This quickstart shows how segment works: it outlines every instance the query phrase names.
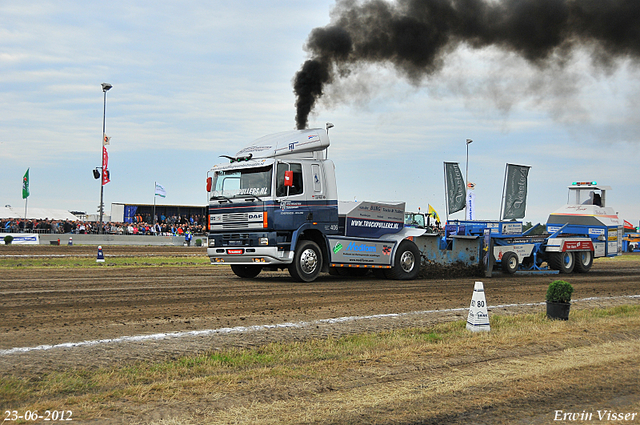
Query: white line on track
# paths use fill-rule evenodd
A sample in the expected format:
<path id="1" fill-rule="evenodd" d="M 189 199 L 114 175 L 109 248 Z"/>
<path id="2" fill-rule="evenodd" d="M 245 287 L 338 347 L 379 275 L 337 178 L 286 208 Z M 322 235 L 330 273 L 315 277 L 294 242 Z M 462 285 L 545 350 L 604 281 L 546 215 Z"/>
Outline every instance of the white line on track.
<path id="1" fill-rule="evenodd" d="M 399 318 L 409 316 L 464 311 L 470 310 L 466 308 L 454 308 L 439 310 L 429 310 L 399 313 L 394 313 L 360 316 L 351 316 L 316 320 L 312 321 L 289 322 L 277 324 L 232 327 L 191 331 L 149 334 L 145 335 L 126 336 L 106 339 L 64 343 L 52 345 L 41 345 L 33 347 L 19 347 L 0 350 L 0 356 L 4 356 L 35 351 L 44 351 L 62 348 L 68 348 L 94 346 L 103 344 L 116 343 L 137 342 L 151 340 L 157 340 L 221 334 L 256 332 L 277 329 L 303 328 L 323 324 L 343 323 L 361 320 L 369 320 L 383 318 Z M 577 302 L 632 298 L 640 298 L 640 294 L 614 297 L 592 297 L 575 300 L 571 302 Z M 545 305 L 545 301 L 536 303 L 506 304 L 488 306 L 489 309 Z"/>

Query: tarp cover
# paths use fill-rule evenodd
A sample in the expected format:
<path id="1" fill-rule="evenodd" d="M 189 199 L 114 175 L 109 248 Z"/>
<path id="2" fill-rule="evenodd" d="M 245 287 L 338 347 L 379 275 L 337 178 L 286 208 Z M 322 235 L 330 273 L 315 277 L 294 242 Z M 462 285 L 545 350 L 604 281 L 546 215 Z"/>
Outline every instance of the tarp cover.
<path id="1" fill-rule="evenodd" d="M 54 220 L 69 220 L 76 221 L 80 219 L 68 211 L 59 209 L 41 208 L 37 208 L 27 207 L 27 219 L 37 219 L 41 220 L 45 219 Z M 0 207 L 0 219 L 20 219 L 24 218 L 24 208 L 8 207 Z"/>

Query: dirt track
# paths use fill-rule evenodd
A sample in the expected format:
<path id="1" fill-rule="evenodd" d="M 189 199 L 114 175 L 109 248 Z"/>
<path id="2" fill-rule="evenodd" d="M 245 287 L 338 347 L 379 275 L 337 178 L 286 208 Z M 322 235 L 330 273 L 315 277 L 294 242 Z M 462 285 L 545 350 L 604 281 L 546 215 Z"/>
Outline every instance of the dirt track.
<path id="1" fill-rule="evenodd" d="M 78 367 L 112 366 L 142 360 L 157 360 L 230 347 L 257 346 L 272 342 L 308 339 L 425 325 L 466 318 L 475 280 L 483 280 L 490 314 L 541 312 L 548 283 L 559 275 L 507 276 L 499 274 L 489 279 L 473 278 L 438 279 L 438 278 L 399 282 L 372 278 L 340 278 L 324 274 L 313 284 L 294 283 L 286 272 L 263 273 L 253 281 L 235 277 L 227 266 L 191 265 L 194 257 L 205 257 L 204 248 L 110 247 L 105 252 L 106 264 L 94 267 L 25 267 L 5 268 L 0 273 L 0 376 L 28 378 L 36 382 L 44 372 Z M 580 412 L 614 407 L 624 412 L 639 412 L 637 355 L 618 353 L 606 344 L 637 345 L 637 331 L 631 330 L 620 334 L 582 335 L 582 329 L 578 339 L 538 346 L 534 343 L 495 353 L 490 349 L 471 355 L 463 352 L 462 357 L 434 358 L 424 354 L 422 363 L 381 364 L 379 371 L 371 366 L 374 379 L 356 368 L 350 376 L 331 384 L 332 391 L 322 390 L 322 382 L 304 382 L 308 397 L 298 397 L 295 387 L 276 390 L 221 391 L 219 401 L 215 393 L 208 398 L 175 404 L 158 400 L 145 404 L 117 401 L 103 418 L 91 423 L 154 423 L 165 418 L 178 418 L 172 423 L 237 423 L 236 413 L 251 404 L 248 418 L 264 410 L 263 417 L 272 417 L 279 406 L 288 412 L 303 412 L 301 403 L 316 403 L 316 397 L 328 397 L 327 405 L 342 416 L 318 416 L 323 412 L 315 411 L 311 416 L 317 422 L 403 422 L 414 416 L 416 423 L 551 423 L 555 409 Z M 640 303 L 640 261 L 627 254 L 622 259 L 601 259 L 595 262 L 591 273 L 560 276 L 575 285 L 572 309 Z M 383 394 L 397 386 L 407 386 L 410 395 L 426 385 L 434 390 L 423 391 L 426 397 L 402 402 L 393 397 L 377 402 L 362 415 L 349 416 L 350 408 L 340 408 L 354 391 Z M 537 364 L 564 364 L 574 349 L 601 352 L 603 365 L 567 366 L 572 376 L 540 383 L 541 376 L 549 373 L 545 365 L 540 373 L 529 373 Z M 95 247 L 0 247 L 0 258 L 24 258 L 72 254 L 73 256 L 95 258 Z M 186 266 L 140 267 L 109 267 L 110 257 L 142 256 L 184 257 Z M 519 375 L 503 383 L 474 383 L 467 389 L 451 391 L 450 383 L 465 382 L 471 376 L 501 376 L 510 366 L 523 365 Z M 473 384 L 489 392 L 485 401 L 478 401 Z M 152 335 L 180 332 L 180 336 L 150 338 Z M 331 321 L 326 319 L 358 316 L 352 320 Z M 195 335 L 183 333 L 186 331 L 215 330 Z M 201 409 L 204 404 L 210 411 L 203 419 Z M 308 385 L 320 385 L 318 392 L 308 390 Z M 435 414 L 428 412 L 429 406 L 440 406 Z M 82 416 L 82 408 L 74 408 L 74 415 Z M 142 339 L 126 339 L 127 336 L 148 336 Z M 63 344 L 104 340 L 99 343 Z M 497 370 L 485 373 L 483 368 L 494 367 Z M 32 349 L 60 344 L 54 348 Z M 416 410 L 406 417 L 400 413 Z"/>
<path id="2" fill-rule="evenodd" d="M 227 266 L 189 266 L 167 267 L 16 268 L 3 270 L 0 285 L 0 349 L 7 349 L 160 333 L 308 321 L 349 316 L 360 316 L 433 310 L 444 310 L 468 307 L 476 278 L 439 279 L 435 278 L 403 282 L 369 278 L 338 278 L 324 274 L 313 284 L 294 283 L 286 272 L 265 272 L 252 281 L 236 278 Z M 638 263 L 600 259 L 589 274 L 564 276 L 575 286 L 574 300 L 591 297 L 609 297 L 640 294 Z M 538 303 L 543 302 L 547 284 L 558 276 L 497 276 L 484 280 L 488 305 Z M 225 345 L 253 345 L 266 342 L 271 338 L 301 338 L 354 331 L 404 326 L 438 320 L 432 316 L 426 317 L 407 316 L 400 320 L 382 320 L 338 330 L 316 326 L 317 332 L 288 330 L 286 335 L 265 332 L 257 339 L 238 336 L 223 341 Z M 110 247 L 106 253 L 107 265 L 111 256 L 148 255 L 177 256 L 206 256 L 203 248 Z M 2 247 L 0 255 L 57 255 L 67 252 L 77 256 L 95 256 L 95 247 Z M 173 350 L 180 352 L 189 347 L 183 341 L 122 356 L 113 351 L 94 360 L 99 364 L 110 361 L 172 355 Z M 0 361 L 0 371 L 19 367 L 5 355 Z M 50 352 L 46 364 L 52 368 L 69 356 L 58 359 Z M 450 319 L 467 317 L 465 311 L 441 314 Z M 34 358 L 32 372 L 47 367 Z M 213 348 L 208 344 L 191 347 L 197 351 Z M 544 306 L 520 307 L 541 311 Z M 605 306 L 608 301 L 594 301 Z"/>

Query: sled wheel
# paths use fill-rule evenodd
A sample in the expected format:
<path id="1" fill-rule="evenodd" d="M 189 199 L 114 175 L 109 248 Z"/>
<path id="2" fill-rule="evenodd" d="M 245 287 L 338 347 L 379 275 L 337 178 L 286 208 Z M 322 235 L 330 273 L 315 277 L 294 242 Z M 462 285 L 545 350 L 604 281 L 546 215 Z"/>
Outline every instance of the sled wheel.
<path id="1" fill-rule="evenodd" d="M 508 274 L 514 274 L 517 270 L 519 265 L 518 258 L 517 254 L 513 252 L 504 253 L 501 261 L 501 265 L 502 271 Z"/>
<path id="2" fill-rule="evenodd" d="M 575 267 L 574 271 L 580 273 L 585 273 L 589 271 L 593 263 L 593 253 L 590 251 L 575 252 Z"/>
<path id="3" fill-rule="evenodd" d="M 572 252 L 563 252 L 559 253 L 551 253 L 549 260 L 549 264 L 550 268 L 561 271 L 559 273 L 571 273 L 573 270 L 575 265 L 574 256 Z"/>

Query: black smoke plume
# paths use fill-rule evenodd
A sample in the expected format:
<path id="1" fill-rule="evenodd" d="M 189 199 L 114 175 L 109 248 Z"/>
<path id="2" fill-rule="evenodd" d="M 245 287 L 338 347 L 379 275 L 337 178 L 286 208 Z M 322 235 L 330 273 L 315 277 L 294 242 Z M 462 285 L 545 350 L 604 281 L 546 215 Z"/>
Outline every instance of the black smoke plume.
<path id="1" fill-rule="evenodd" d="M 294 81 L 294 91 L 296 95 L 296 124 L 298 129 L 306 128 L 309 114 L 317 101 L 323 94 L 324 87 L 338 78 L 348 75 L 355 66 L 362 64 L 389 63 L 402 75 L 414 84 L 437 72 L 443 67 L 447 55 L 463 44 L 478 49 L 491 46 L 519 55 L 534 66 L 543 67 L 554 61 L 560 63 L 577 47 L 592 48 L 594 63 L 611 68 L 617 59 L 640 57 L 640 0 L 398 0 L 394 1 L 374 0 L 338 0 L 332 14 L 331 24 L 312 30 L 305 46 L 311 57 L 296 74 Z"/>

